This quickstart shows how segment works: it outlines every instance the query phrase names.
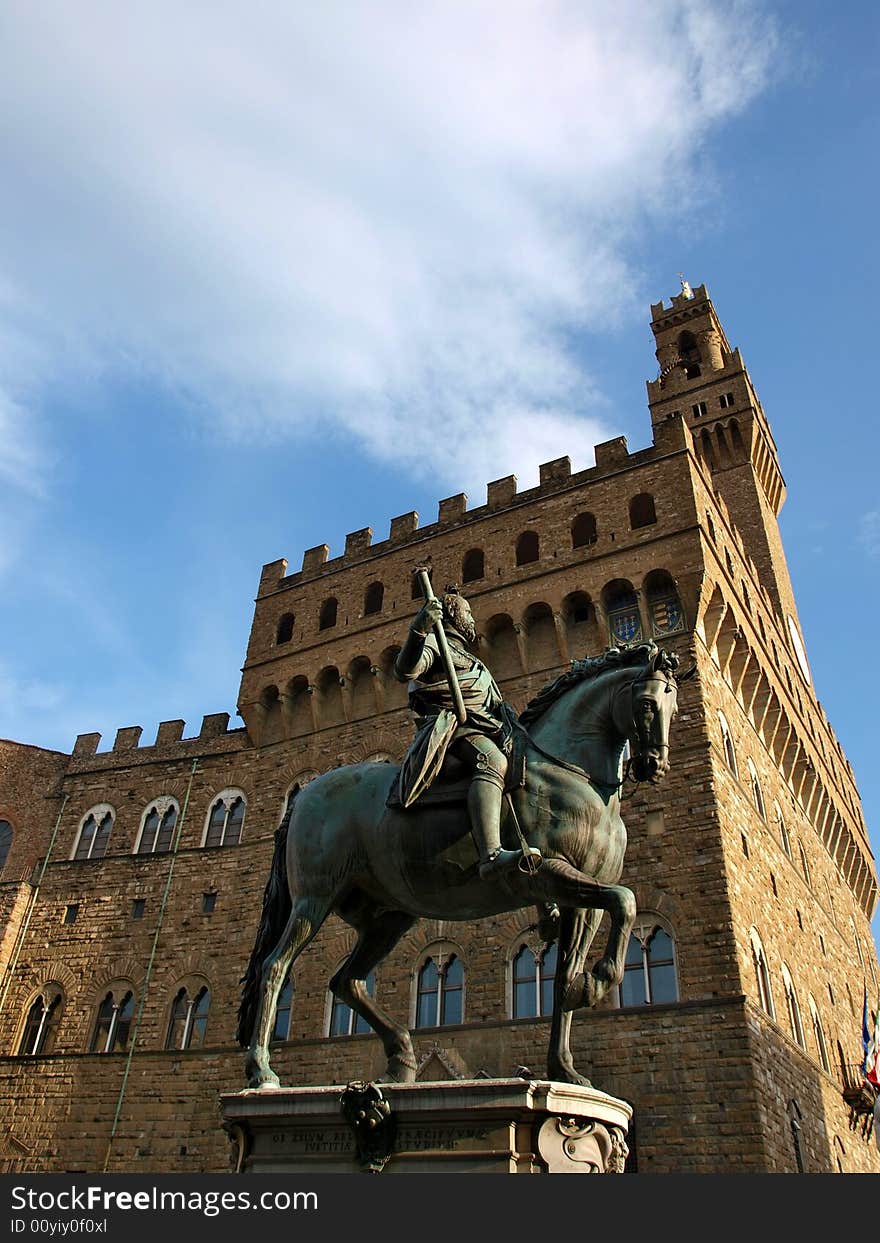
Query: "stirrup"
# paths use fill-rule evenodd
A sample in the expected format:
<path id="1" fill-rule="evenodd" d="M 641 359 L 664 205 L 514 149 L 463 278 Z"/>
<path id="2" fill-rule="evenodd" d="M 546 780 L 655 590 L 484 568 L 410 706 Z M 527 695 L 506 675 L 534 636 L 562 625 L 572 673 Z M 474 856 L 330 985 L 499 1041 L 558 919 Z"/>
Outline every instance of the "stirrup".
<path id="1" fill-rule="evenodd" d="M 479 877 L 484 879 L 503 874 L 517 867 L 529 873 L 537 870 L 541 860 L 540 851 L 530 846 L 526 853 L 521 850 L 506 850 L 499 847 L 479 866 Z"/>

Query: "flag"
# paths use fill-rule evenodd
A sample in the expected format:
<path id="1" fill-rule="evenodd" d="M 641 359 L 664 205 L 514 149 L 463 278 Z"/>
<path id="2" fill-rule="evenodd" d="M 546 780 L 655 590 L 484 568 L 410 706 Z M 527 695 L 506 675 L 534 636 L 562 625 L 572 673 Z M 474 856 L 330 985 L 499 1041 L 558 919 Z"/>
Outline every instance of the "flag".
<path id="1" fill-rule="evenodd" d="M 865 983 L 863 998 L 863 1014 L 862 1033 L 863 1055 L 862 1071 L 864 1076 L 867 1077 L 868 1071 L 868 1057 L 871 1044 L 871 1036 L 868 1005 L 867 987 Z"/>
<path id="2" fill-rule="evenodd" d="M 874 1017 L 874 1029 L 866 1050 L 864 1073 L 866 1080 L 875 1087 L 880 1088 L 880 997 L 879 995 Z"/>

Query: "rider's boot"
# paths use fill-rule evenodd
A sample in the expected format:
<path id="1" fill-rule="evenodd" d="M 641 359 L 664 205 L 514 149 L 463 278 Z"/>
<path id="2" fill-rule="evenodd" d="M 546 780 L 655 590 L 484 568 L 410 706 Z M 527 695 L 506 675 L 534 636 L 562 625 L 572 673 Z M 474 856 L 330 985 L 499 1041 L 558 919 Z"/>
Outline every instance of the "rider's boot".
<path id="1" fill-rule="evenodd" d="M 468 796 L 468 806 L 473 834 L 479 853 L 479 874 L 481 879 L 493 878 L 517 867 L 524 854 L 523 850 L 508 850 L 501 847 L 500 825 L 503 791 L 494 781 L 478 776 L 472 781 Z M 528 853 L 540 859 L 540 852 L 528 847 Z"/>

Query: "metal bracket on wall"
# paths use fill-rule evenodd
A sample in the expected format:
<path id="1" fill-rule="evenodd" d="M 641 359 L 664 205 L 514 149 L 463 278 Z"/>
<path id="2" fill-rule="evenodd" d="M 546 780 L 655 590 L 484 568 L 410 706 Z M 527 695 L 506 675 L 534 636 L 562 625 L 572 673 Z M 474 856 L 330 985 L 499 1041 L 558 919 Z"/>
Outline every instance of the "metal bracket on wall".
<path id="1" fill-rule="evenodd" d="M 340 1098 L 341 1113 L 354 1132 L 358 1159 L 363 1173 L 381 1173 L 392 1153 L 396 1132 L 396 1119 L 388 1102 L 377 1085 L 372 1082 L 355 1081 L 349 1084 Z"/>

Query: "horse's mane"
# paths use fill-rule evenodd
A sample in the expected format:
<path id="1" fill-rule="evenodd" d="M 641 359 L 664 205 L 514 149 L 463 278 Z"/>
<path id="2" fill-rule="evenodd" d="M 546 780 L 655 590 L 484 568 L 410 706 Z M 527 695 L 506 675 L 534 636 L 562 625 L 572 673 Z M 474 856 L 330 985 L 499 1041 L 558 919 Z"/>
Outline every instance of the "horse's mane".
<path id="1" fill-rule="evenodd" d="M 519 717 L 520 722 L 527 727 L 542 716 L 567 690 L 585 680 L 591 680 L 610 670 L 653 663 L 656 669 L 674 673 L 680 662 L 675 654 L 659 648 L 653 641 L 629 646 L 624 645 L 608 647 L 601 655 L 572 661 L 571 668 L 543 688 L 527 705 Z"/>

